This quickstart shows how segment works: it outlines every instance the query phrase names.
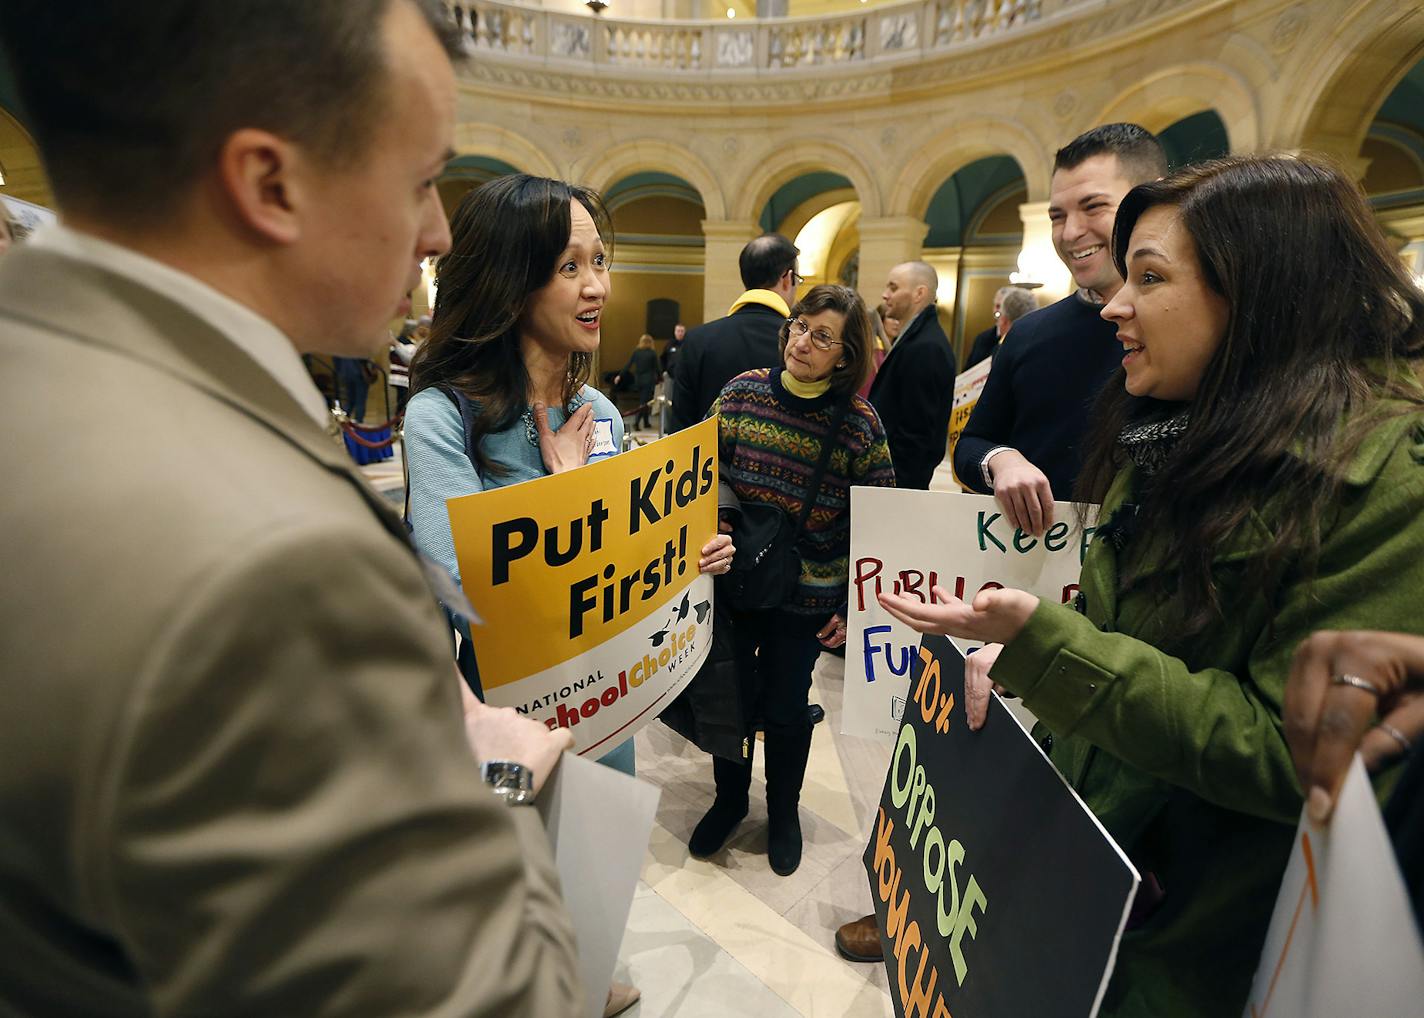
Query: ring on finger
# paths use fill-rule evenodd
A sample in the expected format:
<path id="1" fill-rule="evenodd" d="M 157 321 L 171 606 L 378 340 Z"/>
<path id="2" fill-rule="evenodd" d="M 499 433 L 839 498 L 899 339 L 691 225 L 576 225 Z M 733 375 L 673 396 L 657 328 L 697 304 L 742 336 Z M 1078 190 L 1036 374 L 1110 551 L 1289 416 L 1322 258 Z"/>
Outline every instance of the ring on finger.
<path id="1" fill-rule="evenodd" d="M 1374 726 L 1400 745 L 1405 756 L 1410 755 L 1414 747 L 1404 733 L 1392 725 L 1384 721 L 1380 721 Z"/>
<path id="2" fill-rule="evenodd" d="M 1350 674 L 1338 674 L 1332 680 L 1332 685 L 1347 686 L 1361 690 L 1371 694 L 1378 698 L 1383 695 L 1383 690 L 1373 683 L 1358 676 Z"/>

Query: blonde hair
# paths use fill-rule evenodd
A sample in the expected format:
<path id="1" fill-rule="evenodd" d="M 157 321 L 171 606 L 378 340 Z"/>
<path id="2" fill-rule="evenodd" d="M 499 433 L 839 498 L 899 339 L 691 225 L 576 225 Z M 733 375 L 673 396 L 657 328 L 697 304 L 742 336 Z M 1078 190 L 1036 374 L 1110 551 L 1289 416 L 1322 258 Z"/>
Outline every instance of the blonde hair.
<path id="1" fill-rule="evenodd" d="M 640 348 L 653 348 L 654 344 L 653 336 L 645 333 L 639 337 L 637 345 Z"/>

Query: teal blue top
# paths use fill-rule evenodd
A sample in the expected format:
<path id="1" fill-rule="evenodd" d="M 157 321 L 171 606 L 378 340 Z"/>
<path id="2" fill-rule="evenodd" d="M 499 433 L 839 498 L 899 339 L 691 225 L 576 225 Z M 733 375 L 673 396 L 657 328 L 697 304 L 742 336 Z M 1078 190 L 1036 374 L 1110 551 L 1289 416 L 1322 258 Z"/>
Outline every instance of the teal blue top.
<path id="1" fill-rule="evenodd" d="M 486 435 L 479 444 L 482 451 L 492 461 L 506 468 L 499 476 L 480 477 L 466 454 L 462 419 L 453 402 L 438 389 L 425 389 L 411 398 L 407 406 L 404 427 L 404 447 L 409 470 L 409 507 L 414 543 L 418 549 L 445 567 L 459 581 L 459 574 L 446 505 L 448 499 L 535 479 L 548 475 L 537 445 L 529 441 L 522 418 L 505 430 Z M 622 449 L 624 421 L 612 402 L 594 388 L 585 385 L 580 394 L 593 405 L 595 422 L 609 422 L 612 451 L 590 455 L 590 462 L 615 454 Z M 549 426 L 557 431 L 568 417 L 564 407 L 549 407 Z"/>

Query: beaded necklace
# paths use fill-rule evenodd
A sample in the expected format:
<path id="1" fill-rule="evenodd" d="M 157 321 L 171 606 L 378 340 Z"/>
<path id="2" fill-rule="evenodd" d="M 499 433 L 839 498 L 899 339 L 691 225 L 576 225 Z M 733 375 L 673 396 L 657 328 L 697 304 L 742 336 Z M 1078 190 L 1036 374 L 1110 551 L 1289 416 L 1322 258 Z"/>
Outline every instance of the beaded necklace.
<path id="1" fill-rule="evenodd" d="M 533 446 L 538 447 L 538 433 L 535 425 L 532 406 L 526 406 L 521 418 L 524 424 L 526 437 L 529 443 Z M 566 421 L 580 408 L 588 401 L 581 391 L 574 395 L 566 408 Z"/>

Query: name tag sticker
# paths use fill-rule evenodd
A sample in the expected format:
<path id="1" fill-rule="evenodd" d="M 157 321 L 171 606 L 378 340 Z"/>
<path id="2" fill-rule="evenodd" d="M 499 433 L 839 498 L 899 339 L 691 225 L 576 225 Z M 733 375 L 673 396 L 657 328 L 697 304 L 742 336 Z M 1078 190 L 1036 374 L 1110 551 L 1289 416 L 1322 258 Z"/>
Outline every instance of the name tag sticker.
<path id="1" fill-rule="evenodd" d="M 617 452 L 613 437 L 613 419 L 595 419 L 595 440 L 590 456 L 612 455 Z"/>

